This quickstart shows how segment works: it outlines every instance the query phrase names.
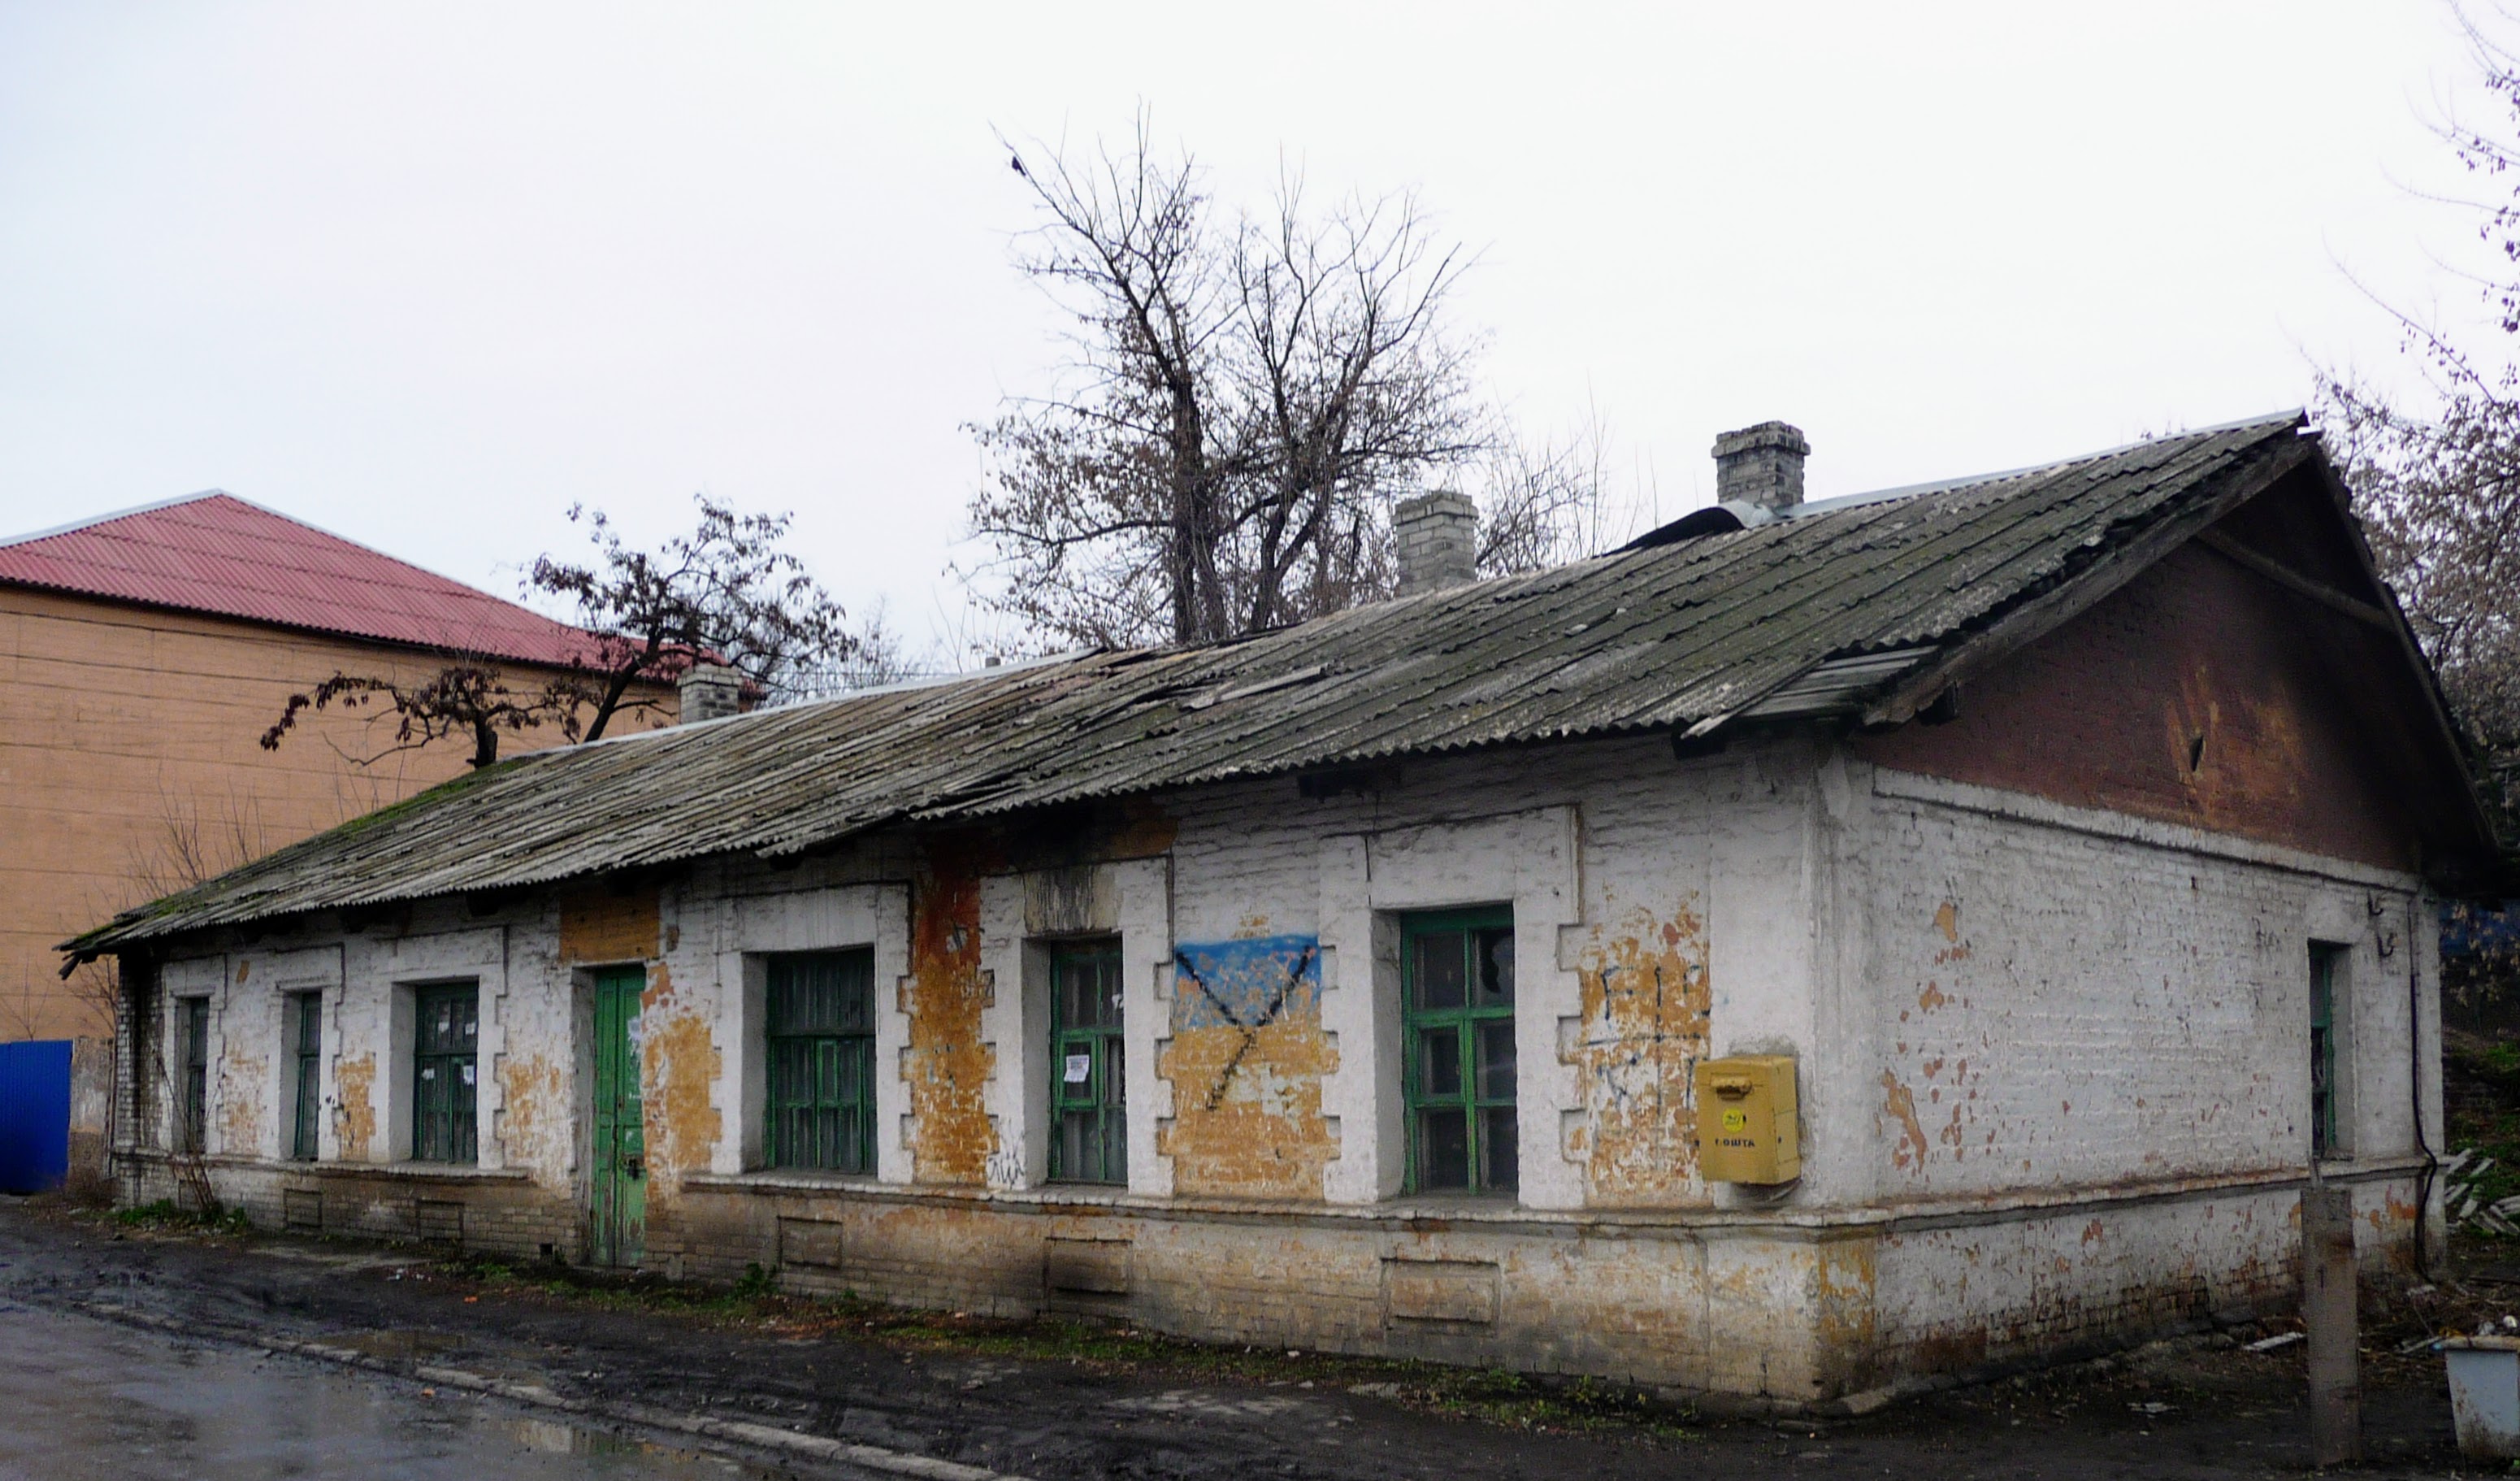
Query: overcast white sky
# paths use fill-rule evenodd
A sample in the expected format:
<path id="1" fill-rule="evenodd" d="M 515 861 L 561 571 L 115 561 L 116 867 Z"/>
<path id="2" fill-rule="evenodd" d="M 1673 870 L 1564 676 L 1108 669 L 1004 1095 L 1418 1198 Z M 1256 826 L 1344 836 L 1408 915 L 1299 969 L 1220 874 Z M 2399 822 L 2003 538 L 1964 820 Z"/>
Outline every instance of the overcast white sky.
<path id="1" fill-rule="evenodd" d="M 1649 474 L 1666 517 L 1708 498 L 1715 432 L 1774 417 L 1808 430 L 1815 498 L 2038 461 L 2304 402 L 2314 358 L 2404 379 L 2393 333 L 2342 268 L 2399 301 L 2466 310 L 2467 293 L 2432 264 L 2465 247 L 2470 227 L 2406 187 L 2455 182 L 2419 115 L 2468 84 L 2460 37 L 2434 0 L 2187 0 L 2100 6 L 1886 4 L 1007 6 L 0 3 L 0 534 L 217 485 L 507 596 L 534 553 L 576 543 L 561 513 L 576 499 L 609 508 L 641 539 L 680 526 L 698 488 L 753 509 L 794 509 L 800 552 L 853 606 L 882 597 L 915 641 L 960 601 L 946 572 L 978 466 L 963 427 L 1050 366 L 1052 314 L 1007 261 L 1027 202 L 991 131 L 1083 139 L 1123 130 L 1139 106 L 1210 163 L 1220 196 L 1258 198 L 1284 153 L 1323 190 L 1415 188 L 1482 257 L 1460 307 L 1493 334 L 1489 375 L 1531 426 L 1557 429 L 1598 408 L 1624 468 Z"/>

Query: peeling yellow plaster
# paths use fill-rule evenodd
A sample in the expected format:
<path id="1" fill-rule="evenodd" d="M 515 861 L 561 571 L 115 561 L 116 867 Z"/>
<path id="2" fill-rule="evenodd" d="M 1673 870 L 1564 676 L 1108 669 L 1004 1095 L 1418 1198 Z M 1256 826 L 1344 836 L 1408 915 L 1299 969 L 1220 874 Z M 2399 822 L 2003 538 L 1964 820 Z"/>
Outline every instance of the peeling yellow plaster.
<path id="1" fill-rule="evenodd" d="M 612 962 L 647 961 L 659 955 L 659 907 L 657 893 L 652 887 L 622 894 L 603 885 L 564 893 L 561 901 L 560 945 L 563 962 Z"/>
<path id="2" fill-rule="evenodd" d="M 543 1137 L 556 1131 L 565 1136 L 568 1109 L 563 1082 L 558 1067 L 538 1055 L 506 1060 L 500 1067 L 504 1114 L 501 1143 L 510 1165 L 550 1165 L 564 1161 L 564 1147 L 543 1145 Z"/>
<path id="3" fill-rule="evenodd" d="M 646 1154 L 652 1177 L 674 1182 L 684 1172 L 705 1170 L 720 1133 L 720 1115 L 710 1101 L 710 1088 L 722 1068 L 706 1018 L 678 1000 L 664 966 L 654 966 L 641 1003 L 644 1085 L 643 1113 Z"/>
<path id="4" fill-rule="evenodd" d="M 1159 1073 L 1175 1086 L 1175 1122 L 1158 1148 L 1174 1159 L 1175 1187 L 1179 1193 L 1317 1200 L 1323 1196 L 1323 1169 L 1338 1150 L 1322 1114 L 1322 1077 L 1335 1068 L 1336 1055 L 1320 1024 L 1317 1010 L 1305 1018 L 1274 1021 L 1258 1027 L 1229 1077 L 1227 1068 L 1243 1043 L 1243 1030 L 1225 1025 L 1178 1029 L 1159 1062 Z M 1219 1087 L 1214 1105 L 1207 1104 L 1208 1087 Z"/>
<path id="5" fill-rule="evenodd" d="M 1844 1367 L 1849 1386 L 1868 1377 L 1878 1329 L 1877 1272 L 1877 1242 L 1870 1237 L 1830 1240 L 1819 1245 L 1814 1280 L 1821 1350 L 1825 1364 Z"/>
<path id="6" fill-rule="evenodd" d="M 914 1176 L 918 1182 L 968 1186 L 985 1183 L 989 1157 L 996 1151 L 994 1126 L 985 1106 L 985 1088 L 994 1068 L 994 1053 L 982 1043 L 982 1008 L 988 993 L 980 972 L 979 876 L 991 855 L 975 840 L 947 840 L 932 844 L 915 891 L 910 980 L 902 1006 L 908 1017 L 907 1066 L 913 1129 Z"/>
<path id="7" fill-rule="evenodd" d="M 1880 1078 L 1886 1096 L 1884 1110 L 1903 1127 L 1901 1139 L 1893 1150 L 1894 1165 L 1912 1172 L 1922 1170 L 1930 1144 L 1917 1117 L 1913 1095 L 1891 1071 L 1884 1070 Z"/>
<path id="8" fill-rule="evenodd" d="M 369 1161 L 376 1131 L 376 1116 L 372 1097 L 375 1074 L 374 1054 L 339 1059 L 336 1071 L 339 1155 L 346 1162 Z"/>
<path id="9" fill-rule="evenodd" d="M 1585 1168 L 1590 1202 L 1598 1205 L 1676 1205 L 1705 1200 L 1693 1175 L 1697 1164 L 1692 1079 L 1694 1062 L 1708 1054 L 1711 998 L 1705 926 L 1688 897 L 1677 902 L 1666 916 L 1636 907 L 1595 932 L 1578 959 L 1581 1008 L 1579 1038 L 1568 1058 L 1577 1067 L 1589 1118 L 1576 1151 Z"/>
<path id="10" fill-rule="evenodd" d="M 1965 1155 L 1964 1135 L 1962 1124 L 1964 1102 L 1955 1100 L 1950 1109 L 1949 1123 L 1938 1133 L 1938 1140 L 1952 1147 L 1952 1157 L 1955 1162 L 1963 1160 Z"/>
<path id="11" fill-rule="evenodd" d="M 262 1118 L 262 1097 L 258 1092 L 269 1068 L 265 1057 L 243 1054 L 231 1048 L 218 1076 L 218 1100 L 224 1147 L 233 1152 L 257 1146 Z"/>

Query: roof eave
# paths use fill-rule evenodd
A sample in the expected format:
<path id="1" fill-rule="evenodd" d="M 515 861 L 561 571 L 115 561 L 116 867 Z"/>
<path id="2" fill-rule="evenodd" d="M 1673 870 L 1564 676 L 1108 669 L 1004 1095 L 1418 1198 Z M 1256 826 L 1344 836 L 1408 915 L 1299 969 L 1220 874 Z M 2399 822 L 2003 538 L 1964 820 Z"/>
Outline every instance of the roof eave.
<path id="1" fill-rule="evenodd" d="M 2458 781 L 2455 789 L 2462 825 L 2468 833 L 2466 856 L 2449 861 L 2447 876 L 2456 882 L 2494 878 L 2512 872 L 2515 864 L 2505 858 L 2468 758 L 2468 750 L 2440 683 L 2439 676 L 2422 648 L 2394 589 L 2379 573 L 2376 558 L 2353 510 L 2353 495 L 2331 461 L 2322 456 L 2317 460 L 2319 484 L 2339 516 L 2361 572 L 2380 596 L 2397 648 L 2418 679 L 2427 733 L 2439 741 Z"/>
<path id="2" fill-rule="evenodd" d="M 2325 464 L 2315 435 L 2271 444 L 2267 455 L 2228 474 L 2222 490 L 2162 520 L 2130 541 L 2014 605 L 1976 630 L 1945 645 L 1942 657 L 1894 685 L 1861 713 L 1867 726 L 1893 726 L 1908 723 L 1954 686 L 1992 667 L 2087 611 L 2122 588 L 2234 509 L 2258 496 L 2309 463 Z"/>

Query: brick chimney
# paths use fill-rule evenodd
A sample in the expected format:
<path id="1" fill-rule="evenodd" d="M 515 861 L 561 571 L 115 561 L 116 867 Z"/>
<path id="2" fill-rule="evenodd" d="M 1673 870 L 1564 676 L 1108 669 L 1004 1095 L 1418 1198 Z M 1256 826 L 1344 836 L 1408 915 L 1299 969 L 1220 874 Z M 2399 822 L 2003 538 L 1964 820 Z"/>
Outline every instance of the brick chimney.
<path id="1" fill-rule="evenodd" d="M 734 715 L 742 712 L 743 676 L 731 666 L 703 662 L 695 664 L 678 680 L 678 707 L 680 723 L 692 723 Z"/>
<path id="2" fill-rule="evenodd" d="M 1811 448 L 1801 429 L 1781 422 L 1769 422 L 1720 434 L 1712 447 L 1718 470 L 1717 502 L 1753 504 L 1773 515 L 1787 512 L 1804 501 L 1804 462 Z"/>
<path id="3" fill-rule="evenodd" d="M 1400 502 L 1394 510 L 1393 524 L 1398 560 L 1397 593 L 1401 598 L 1475 580 L 1476 535 L 1476 507 L 1468 497 L 1456 491 L 1437 491 Z"/>

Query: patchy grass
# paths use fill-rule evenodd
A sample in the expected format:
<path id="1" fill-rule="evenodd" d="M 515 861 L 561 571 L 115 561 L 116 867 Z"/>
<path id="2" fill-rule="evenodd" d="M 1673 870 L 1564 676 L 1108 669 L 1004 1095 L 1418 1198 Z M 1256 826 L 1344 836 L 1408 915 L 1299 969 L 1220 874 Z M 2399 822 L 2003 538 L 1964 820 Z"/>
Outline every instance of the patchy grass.
<path id="1" fill-rule="evenodd" d="M 153 1203 L 115 1210 L 109 1216 L 112 1223 L 127 1229 L 184 1230 L 230 1234 L 250 1234 L 253 1228 L 249 1218 L 241 1207 L 203 1213 L 179 1204 L 173 1200 L 159 1200 Z"/>
<path id="2" fill-rule="evenodd" d="M 2486 1203 L 2520 1194 L 2520 1041 L 2463 1033 L 2445 1034 L 2444 1075 L 2453 1093 L 2447 1097 L 2447 1157 L 2468 1148 L 2495 1159 L 2495 1166 L 2475 1182 Z M 2470 1225 L 2460 1231 L 2454 1241 L 2462 1257 L 2499 1263 L 2520 1257 L 2520 1241 Z"/>
<path id="3" fill-rule="evenodd" d="M 1122 1323 L 1059 1317 L 1005 1319 L 895 1308 L 852 1294 L 807 1296 L 779 1292 L 775 1274 L 753 1264 L 732 1284 L 682 1282 L 551 1266 L 519 1268 L 489 1259 L 446 1259 L 429 1266 L 441 1278 L 477 1287 L 476 1294 L 611 1312 L 646 1313 L 736 1325 L 779 1337 L 874 1343 L 908 1352 L 1074 1365 L 1112 1374 L 1239 1386 L 1339 1389 L 1415 1408 L 1528 1430 L 1559 1432 L 1623 1432 L 1668 1440 L 1693 1439 L 1694 1415 L 1632 1387 L 1591 1377 L 1567 1378 L 1252 1346 L 1204 1343 L 1155 1333 Z"/>

